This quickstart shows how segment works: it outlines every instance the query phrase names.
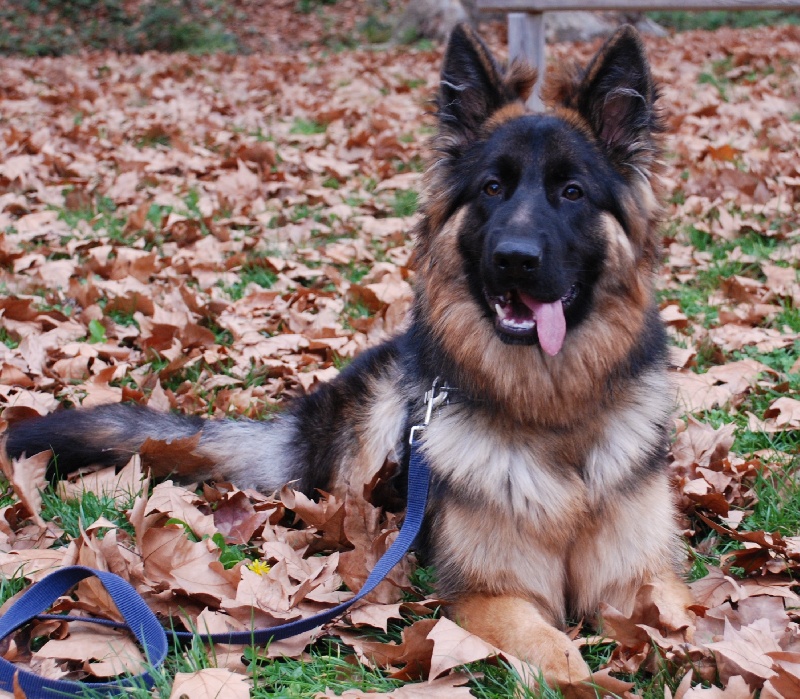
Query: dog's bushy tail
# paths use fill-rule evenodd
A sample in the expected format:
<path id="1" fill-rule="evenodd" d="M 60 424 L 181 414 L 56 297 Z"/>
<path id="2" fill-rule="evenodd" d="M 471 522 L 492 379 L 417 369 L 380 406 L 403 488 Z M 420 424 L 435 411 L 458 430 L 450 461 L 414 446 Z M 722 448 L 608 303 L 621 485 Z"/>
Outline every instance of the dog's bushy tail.
<path id="1" fill-rule="evenodd" d="M 135 453 L 144 452 L 157 467 L 157 475 L 176 474 L 185 480 L 216 478 L 235 480 L 240 487 L 255 487 L 268 492 L 297 477 L 292 471 L 293 421 L 290 415 L 268 423 L 245 420 L 214 420 L 164 413 L 133 405 L 112 404 L 84 410 L 66 410 L 12 424 L 7 432 L 5 448 L 9 457 L 18 458 L 49 450 L 53 453 L 47 473 L 52 480 L 83 467 L 92 465 L 123 466 Z"/>

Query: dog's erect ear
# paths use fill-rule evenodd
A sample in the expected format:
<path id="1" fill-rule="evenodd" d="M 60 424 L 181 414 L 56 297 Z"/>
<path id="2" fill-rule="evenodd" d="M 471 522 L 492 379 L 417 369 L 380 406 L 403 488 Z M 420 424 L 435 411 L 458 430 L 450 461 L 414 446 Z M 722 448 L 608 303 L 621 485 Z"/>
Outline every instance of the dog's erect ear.
<path id="1" fill-rule="evenodd" d="M 498 109 L 509 103 L 526 99 L 536 79 L 536 72 L 523 63 L 514 63 L 506 74 L 502 72 L 486 45 L 468 25 L 459 24 L 452 31 L 445 54 L 437 103 L 440 128 L 456 136 L 463 143 L 475 136 L 486 119 Z"/>
<path id="2" fill-rule="evenodd" d="M 588 66 L 570 106 L 577 109 L 589 123 L 595 134 L 612 159 L 619 164 L 646 165 L 654 154 L 653 134 L 661 129 L 655 106 L 656 91 L 643 45 L 638 33 L 633 27 L 626 25 L 618 30 L 604 45 Z"/>

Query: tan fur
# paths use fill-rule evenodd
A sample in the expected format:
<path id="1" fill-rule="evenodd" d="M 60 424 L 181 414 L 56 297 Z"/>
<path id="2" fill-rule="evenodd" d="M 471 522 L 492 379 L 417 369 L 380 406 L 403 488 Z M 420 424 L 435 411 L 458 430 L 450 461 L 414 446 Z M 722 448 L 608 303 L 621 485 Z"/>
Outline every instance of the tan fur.
<path id="1" fill-rule="evenodd" d="M 550 683 L 561 686 L 576 684 L 589 678 L 591 674 L 576 645 L 563 633 L 552 626 L 534 602 L 510 596 L 469 595 L 458 601 L 451 611 L 454 618 L 469 630 L 473 630 L 490 643 L 534 665 L 533 672 L 539 670 Z"/>
<path id="2" fill-rule="evenodd" d="M 577 131 L 581 133 L 591 141 L 595 140 L 595 136 L 589 124 L 583 116 L 573 109 L 567 108 L 561 105 L 555 105 L 552 109 L 552 113 L 569 124 Z"/>
<path id="3" fill-rule="evenodd" d="M 602 217 L 605 229 L 604 231 L 608 245 L 609 264 L 613 266 L 620 271 L 627 270 L 631 273 L 635 272 L 636 254 L 630 240 L 620 224 L 609 212 L 603 212 Z"/>
<path id="4" fill-rule="evenodd" d="M 646 264 L 652 267 L 656 265 L 659 259 L 660 241 L 653 235 L 653 231 L 660 221 L 663 212 L 652 186 L 651 180 L 638 176 L 633 184 L 634 195 L 629 195 L 625 203 L 627 211 L 639 214 L 631 217 L 631 239 L 640 250 L 641 257 Z"/>
<path id="5" fill-rule="evenodd" d="M 653 281 L 650 269 L 627 279 L 611 276 L 609 284 L 599 284 L 595 310 L 586 321 L 572 332 L 571 339 L 555 357 L 546 356 L 541 350 L 503 344 L 483 318 L 481 310 L 472 300 L 464 269 L 451 261 L 458 259 L 457 239 L 466 211 L 465 207 L 447 222 L 426 255 L 419 260 L 423 302 L 427 307 L 433 325 L 444 347 L 464 370 L 464 375 L 473 381 L 476 394 L 487 393 L 520 421 L 551 426 L 572 425 L 579 419 L 593 421 L 602 396 L 605 378 L 624 357 L 635 342 L 641 329 Z"/>
<path id="6" fill-rule="evenodd" d="M 576 534 L 576 519 L 572 517 L 551 518 L 541 527 L 531 522 L 515 518 L 509 513 L 494 507 L 477 508 L 475 504 L 447 503 L 437 523 L 437 536 L 448 553 L 448 558 L 468 583 L 468 590 L 490 595 L 513 595 L 524 599 L 536 601 L 550 624 L 560 625 L 564 621 L 566 602 L 565 549 Z M 570 514 L 582 512 L 580 495 L 576 492 L 578 506 L 568 510 Z M 456 592 L 451 595 L 458 601 L 460 594 Z M 491 522 L 487 536 L 487 521 Z M 442 573 L 449 576 L 451 570 Z"/>
<path id="7" fill-rule="evenodd" d="M 397 390 L 398 377 L 395 372 L 387 376 L 372 379 L 369 404 L 354 407 L 358 415 L 354 415 L 354 422 L 360 426 L 358 433 L 358 446 L 355 453 L 346 455 L 337 470 L 332 488 L 334 494 L 341 495 L 350 492 L 357 496 L 361 496 L 365 485 L 372 481 L 387 459 L 399 462 L 401 458 L 396 449 L 402 443 L 403 421 L 397 417 L 403 415 L 405 408 L 405 398 Z"/>
<path id="8" fill-rule="evenodd" d="M 516 102 L 507 105 L 494 112 L 485 123 L 484 128 L 485 132 L 491 132 L 506 122 L 524 115 L 527 113 L 524 105 L 520 102 Z"/>
<path id="9" fill-rule="evenodd" d="M 464 497 L 455 503 L 446 502 L 437 522 L 437 535 L 462 574 L 475 587 L 493 594 L 514 594 L 536 599 L 552 620 L 560 624 L 567 608 L 579 614 L 591 613 L 601 601 L 613 600 L 627 609 L 627 596 L 656 573 L 676 567 L 674 513 L 666 478 L 659 473 L 640 483 L 631 468 L 642 459 L 644 449 L 659 438 L 652 425 L 664 419 L 665 404 L 651 400 L 652 392 L 666 393 L 663 377 L 655 373 L 641 381 L 616 409 L 595 422 L 553 435 L 533 427 L 502 428 L 492 416 L 471 410 L 467 421 L 456 404 L 440 411 L 425 435 L 425 450 L 436 475 L 448 480 Z M 491 536 L 486 536 L 484 521 L 491 520 Z M 585 463 L 582 476 L 572 464 Z"/>
<path id="10" fill-rule="evenodd" d="M 636 592 L 643 584 L 659 578 L 668 572 L 673 577 L 678 564 L 676 557 L 678 535 L 674 509 L 666 475 L 652 476 L 637 492 L 625 496 L 609 497 L 611 491 L 593 508 L 578 537 L 571 543 L 567 567 L 572 609 L 577 616 L 594 614 L 602 601 L 609 604 L 624 614 L 631 614 Z"/>
<path id="11" fill-rule="evenodd" d="M 521 103 L 526 102 L 532 91 L 538 77 L 538 72 L 535 67 L 530 66 L 527 62 L 521 59 L 514 59 L 508 69 L 504 77 L 504 81 L 513 94 L 517 96 Z"/>
<path id="12" fill-rule="evenodd" d="M 666 376 L 656 371 L 642 377 L 622 396 L 611 410 L 605 414 L 605 427 L 601 435 L 596 435 L 591 447 L 584 457 L 584 479 L 592 504 L 598 506 L 616 489 L 624 487 L 631 476 L 631 465 L 642 461 L 649 446 L 658 441 L 658 426 L 668 418 L 671 406 L 669 400 L 653 400 L 654 396 L 670 396 L 670 387 Z"/>
<path id="13" fill-rule="evenodd" d="M 550 106 L 567 104 L 571 102 L 577 87 L 580 83 L 582 71 L 577 62 L 571 61 L 562 61 L 550 68 L 544 79 L 541 89 L 541 97 L 544 103 Z"/>

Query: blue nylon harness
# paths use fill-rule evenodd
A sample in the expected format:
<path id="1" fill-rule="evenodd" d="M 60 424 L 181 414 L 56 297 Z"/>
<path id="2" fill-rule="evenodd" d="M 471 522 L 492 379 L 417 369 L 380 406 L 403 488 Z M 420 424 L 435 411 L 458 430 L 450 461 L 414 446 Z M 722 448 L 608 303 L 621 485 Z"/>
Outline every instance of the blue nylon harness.
<path id="1" fill-rule="evenodd" d="M 376 564 L 359 592 L 347 601 L 310 617 L 264 629 L 214 634 L 199 634 L 164 629 L 156 617 L 130 583 L 115 574 L 81 566 L 69 566 L 56 570 L 28 588 L 0 619 L 0 641 L 32 620 L 52 619 L 89 622 L 128 630 L 135 636 L 152 668 L 157 669 L 164 663 L 168 650 L 167 634 L 176 642 L 188 642 L 195 638 L 212 643 L 261 645 L 291 637 L 330 622 L 372 591 L 407 553 L 421 529 L 426 507 L 430 476 L 429 466 L 419 447 L 419 436 L 430 420 L 433 409 L 446 401 L 448 387 L 437 387 L 438 378 L 430 391 L 426 393 L 427 409 L 424 422 L 411 428 L 409 440 L 408 498 L 406 516 L 396 539 Z M 14 678 L 29 699 L 76 696 L 89 689 L 103 696 L 121 696 L 129 687 L 153 687 L 155 680 L 150 671 L 108 682 L 86 684 L 74 681 L 48 679 L 19 667 L 0 657 L 0 690 L 14 692 Z M 45 613 L 55 601 L 82 580 L 92 576 L 99 578 L 125 622 L 50 614 Z"/>

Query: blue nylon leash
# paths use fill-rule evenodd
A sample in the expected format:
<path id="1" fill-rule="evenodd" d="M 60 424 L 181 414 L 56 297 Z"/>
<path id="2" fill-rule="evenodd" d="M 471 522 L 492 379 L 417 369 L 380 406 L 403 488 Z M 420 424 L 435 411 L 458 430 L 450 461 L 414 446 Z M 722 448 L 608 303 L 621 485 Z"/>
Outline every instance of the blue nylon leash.
<path id="1" fill-rule="evenodd" d="M 376 564 L 359 592 L 347 601 L 310 617 L 268 628 L 216 634 L 197 634 L 186 632 L 166 631 L 138 593 L 127 581 L 115 574 L 77 565 L 60 568 L 29 587 L 0 619 L 0 640 L 34 619 L 57 619 L 88 622 L 128 629 L 137 639 L 149 664 L 156 669 L 161 666 L 168 652 L 167 634 L 180 643 L 197 638 L 206 642 L 232 644 L 265 644 L 306 632 L 331 621 L 373 590 L 406 554 L 420 531 L 426 508 L 430 476 L 429 467 L 418 446 L 418 432 L 427 425 L 436 395 L 436 383 L 433 388 L 426 397 L 429 401 L 425 424 L 411 428 L 408 482 L 408 498 L 406 516 L 396 539 Z M 152 688 L 155 680 L 150 672 L 101 683 L 82 683 L 74 681 L 48 679 L 14 665 L 0 656 L 0 689 L 14 692 L 14 677 L 28 699 L 76 696 L 89 689 L 103 696 L 120 696 L 130 687 Z M 92 575 L 99 579 L 120 611 L 124 622 L 53 615 L 45 613 L 55 601 L 82 580 Z"/>

